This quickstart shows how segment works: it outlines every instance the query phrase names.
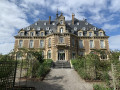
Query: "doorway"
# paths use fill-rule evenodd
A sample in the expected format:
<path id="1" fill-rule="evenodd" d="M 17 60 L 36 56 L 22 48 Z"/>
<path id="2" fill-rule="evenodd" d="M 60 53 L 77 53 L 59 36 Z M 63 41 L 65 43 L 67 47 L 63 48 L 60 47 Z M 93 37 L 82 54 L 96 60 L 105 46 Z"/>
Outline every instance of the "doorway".
<path id="1" fill-rule="evenodd" d="M 59 50 L 58 53 L 58 60 L 65 60 L 65 51 L 63 50 Z"/>

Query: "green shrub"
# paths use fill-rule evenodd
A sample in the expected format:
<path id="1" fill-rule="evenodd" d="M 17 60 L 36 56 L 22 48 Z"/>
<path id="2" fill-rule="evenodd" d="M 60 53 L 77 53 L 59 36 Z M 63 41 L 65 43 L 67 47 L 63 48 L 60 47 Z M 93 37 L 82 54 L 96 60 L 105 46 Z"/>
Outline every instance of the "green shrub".
<path id="1" fill-rule="evenodd" d="M 93 86 L 94 90 L 112 90 L 112 89 L 105 87 L 102 86 L 104 85 L 95 85 Z"/>

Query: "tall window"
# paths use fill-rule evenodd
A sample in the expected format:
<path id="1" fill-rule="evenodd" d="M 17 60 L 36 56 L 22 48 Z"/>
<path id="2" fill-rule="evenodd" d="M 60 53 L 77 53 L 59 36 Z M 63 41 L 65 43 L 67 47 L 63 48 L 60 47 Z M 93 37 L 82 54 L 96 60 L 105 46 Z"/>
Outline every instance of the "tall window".
<path id="1" fill-rule="evenodd" d="M 103 36 L 103 34 L 104 33 L 100 32 L 100 36 Z"/>
<path id="2" fill-rule="evenodd" d="M 33 48 L 33 40 L 30 40 L 29 47 L 32 48 Z"/>
<path id="3" fill-rule="evenodd" d="M 51 50 L 48 50 L 48 59 L 52 58 L 51 57 Z"/>
<path id="4" fill-rule="evenodd" d="M 83 48 L 83 40 L 79 40 L 79 48 Z"/>
<path id="5" fill-rule="evenodd" d="M 79 36 L 82 36 L 82 32 L 79 32 Z"/>
<path id="6" fill-rule="evenodd" d="M 19 40 L 19 48 L 22 48 L 23 46 L 23 40 Z"/>
<path id="7" fill-rule="evenodd" d="M 59 43 L 64 43 L 64 38 L 62 37 L 59 38 Z"/>
<path id="8" fill-rule="evenodd" d="M 75 41 L 73 37 L 72 40 L 72 46 L 75 46 Z"/>
<path id="9" fill-rule="evenodd" d="M 60 33 L 63 33 L 63 28 L 60 28 Z"/>
<path id="10" fill-rule="evenodd" d="M 48 47 L 51 47 L 51 38 L 49 38 L 48 41 Z"/>
<path id="11" fill-rule="evenodd" d="M 75 52 L 72 52 L 72 59 L 75 59 L 75 55 L 76 56 Z"/>
<path id="12" fill-rule="evenodd" d="M 34 34 L 34 32 L 30 32 L 30 36 L 33 36 Z"/>
<path id="13" fill-rule="evenodd" d="M 40 48 L 44 48 L 44 40 L 40 40 Z"/>
<path id="14" fill-rule="evenodd" d="M 104 40 L 100 40 L 100 46 L 101 48 L 105 48 Z"/>
<path id="15" fill-rule="evenodd" d="M 93 40 L 90 40 L 90 48 L 94 48 L 94 45 Z"/>
<path id="16" fill-rule="evenodd" d="M 24 36 L 24 32 L 22 32 L 21 31 L 20 36 Z"/>
<path id="17" fill-rule="evenodd" d="M 44 36 L 44 32 L 41 32 L 41 36 Z"/>
<path id="18" fill-rule="evenodd" d="M 89 36 L 92 37 L 92 32 L 89 32 Z"/>

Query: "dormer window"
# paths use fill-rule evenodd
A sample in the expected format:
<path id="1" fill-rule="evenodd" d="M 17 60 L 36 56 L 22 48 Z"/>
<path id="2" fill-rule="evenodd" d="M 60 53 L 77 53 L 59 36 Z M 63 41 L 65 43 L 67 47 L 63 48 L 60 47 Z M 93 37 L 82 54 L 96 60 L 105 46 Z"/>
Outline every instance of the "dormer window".
<path id="1" fill-rule="evenodd" d="M 46 22 L 43 24 L 46 25 Z"/>
<path id="2" fill-rule="evenodd" d="M 88 25 L 88 22 L 86 22 L 85 25 Z"/>
<path id="3" fill-rule="evenodd" d="M 30 30 L 30 27 L 27 27 L 27 30 Z"/>
<path id="4" fill-rule="evenodd" d="M 40 27 L 37 27 L 37 30 L 40 30 Z"/>
<path id="5" fill-rule="evenodd" d="M 60 33 L 63 33 L 63 28 L 60 28 Z"/>
<path id="6" fill-rule="evenodd" d="M 24 36 L 24 32 L 20 32 L 20 36 Z"/>
<path id="7" fill-rule="evenodd" d="M 44 32 L 41 32 L 41 36 L 44 36 Z"/>
<path id="8" fill-rule="evenodd" d="M 63 24 L 63 20 L 62 21 L 61 19 L 60 24 Z"/>
<path id="9" fill-rule="evenodd" d="M 82 30 L 86 30 L 85 26 L 84 28 L 83 26 Z"/>
<path id="10" fill-rule="evenodd" d="M 89 32 L 89 36 L 92 37 L 92 32 Z"/>
<path id="11" fill-rule="evenodd" d="M 52 25 L 55 25 L 55 23 L 52 23 Z"/>
<path id="12" fill-rule="evenodd" d="M 71 25 L 71 23 L 68 23 L 68 25 Z"/>
<path id="13" fill-rule="evenodd" d="M 96 27 L 92 27 L 94 28 L 92 29 L 96 31 Z"/>
<path id="14" fill-rule="evenodd" d="M 49 27 L 46 27 L 46 30 L 49 30 Z"/>
<path id="15" fill-rule="evenodd" d="M 79 36 L 83 36 L 82 32 L 79 32 Z"/>
<path id="16" fill-rule="evenodd" d="M 79 25 L 79 22 L 77 22 L 77 25 Z"/>
<path id="17" fill-rule="evenodd" d="M 103 36 L 103 34 L 104 33 L 100 32 L 100 36 Z"/>
<path id="18" fill-rule="evenodd" d="M 34 32 L 30 32 L 30 36 L 33 36 L 34 34 Z"/>
<path id="19" fill-rule="evenodd" d="M 77 29 L 77 27 L 74 27 L 75 32 Z"/>
<path id="20" fill-rule="evenodd" d="M 37 22 L 34 24 L 37 25 Z"/>

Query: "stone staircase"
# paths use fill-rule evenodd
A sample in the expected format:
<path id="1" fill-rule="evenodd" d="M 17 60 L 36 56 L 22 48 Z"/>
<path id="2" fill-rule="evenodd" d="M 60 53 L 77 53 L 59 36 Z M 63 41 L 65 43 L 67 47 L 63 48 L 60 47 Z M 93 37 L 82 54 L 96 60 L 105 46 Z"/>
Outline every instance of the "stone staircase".
<path id="1" fill-rule="evenodd" d="M 70 62 L 66 61 L 57 61 L 53 63 L 53 68 L 71 68 Z"/>

